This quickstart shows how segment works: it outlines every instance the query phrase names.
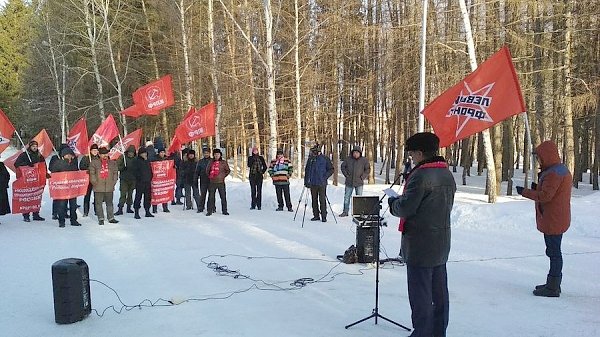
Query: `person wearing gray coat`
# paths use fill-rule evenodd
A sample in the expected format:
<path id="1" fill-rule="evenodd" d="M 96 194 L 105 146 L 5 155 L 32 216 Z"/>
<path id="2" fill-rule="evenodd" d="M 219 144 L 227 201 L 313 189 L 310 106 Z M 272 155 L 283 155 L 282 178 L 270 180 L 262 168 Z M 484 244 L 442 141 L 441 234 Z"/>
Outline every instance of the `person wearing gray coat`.
<path id="1" fill-rule="evenodd" d="M 355 146 L 352 148 L 351 155 L 341 163 L 341 171 L 345 178 L 345 188 L 343 212 L 338 216 L 343 217 L 348 216 L 351 195 L 354 190 L 357 196 L 362 195 L 363 190 L 364 180 L 367 179 L 370 172 L 370 164 L 367 158 L 362 156 L 362 150 L 359 146 Z"/>

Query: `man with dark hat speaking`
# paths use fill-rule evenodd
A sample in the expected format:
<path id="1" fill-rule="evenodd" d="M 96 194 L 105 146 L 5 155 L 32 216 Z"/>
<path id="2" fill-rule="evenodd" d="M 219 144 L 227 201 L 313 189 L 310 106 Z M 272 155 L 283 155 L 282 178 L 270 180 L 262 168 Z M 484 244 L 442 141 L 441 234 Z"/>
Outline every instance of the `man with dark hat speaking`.
<path id="1" fill-rule="evenodd" d="M 402 233 L 402 251 L 407 267 L 407 277 L 409 300 L 412 312 L 412 323 L 414 330 L 410 337 L 433 336 L 445 336 L 449 317 L 449 307 L 446 265 L 450 249 L 450 216 L 456 190 L 456 184 L 444 158 L 438 155 L 439 139 L 434 133 L 424 132 L 413 135 L 406 140 L 406 149 L 416 165 L 409 173 L 403 194 L 398 197 L 389 199 L 390 210 L 393 215 L 401 218 L 399 228 Z"/>

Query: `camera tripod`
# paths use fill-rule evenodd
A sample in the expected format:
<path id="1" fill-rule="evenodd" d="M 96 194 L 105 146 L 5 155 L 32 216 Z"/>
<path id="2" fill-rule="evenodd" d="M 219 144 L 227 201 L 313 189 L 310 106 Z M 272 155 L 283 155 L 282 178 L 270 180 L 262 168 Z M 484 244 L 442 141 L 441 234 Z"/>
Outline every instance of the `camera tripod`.
<path id="1" fill-rule="evenodd" d="M 302 220 L 302 229 L 304 226 L 305 218 L 308 200 L 309 196 L 307 192 L 305 195 L 305 193 L 308 188 L 304 185 L 303 188 L 299 198 L 294 217 L 294 221 L 295 221 L 297 216 L 301 201 L 304 199 L 304 208 Z M 337 225 L 337 219 L 333 210 L 330 202 L 326 194 L 326 200 L 328 204 L 335 222 Z"/>

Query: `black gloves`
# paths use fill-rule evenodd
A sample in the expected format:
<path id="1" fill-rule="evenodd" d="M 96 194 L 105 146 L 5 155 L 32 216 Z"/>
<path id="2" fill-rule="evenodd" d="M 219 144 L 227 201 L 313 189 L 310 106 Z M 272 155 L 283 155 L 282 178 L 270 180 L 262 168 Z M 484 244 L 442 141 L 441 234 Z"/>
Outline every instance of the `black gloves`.
<path id="1" fill-rule="evenodd" d="M 391 207 L 394 202 L 395 201 L 399 198 L 396 197 L 388 197 L 388 205 Z"/>
<path id="2" fill-rule="evenodd" d="M 30 167 L 34 167 L 34 163 L 31 162 L 27 165 Z"/>
<path id="3" fill-rule="evenodd" d="M 533 190 L 537 190 L 537 184 L 534 182 L 532 182 L 531 185 L 531 189 Z"/>
<path id="4" fill-rule="evenodd" d="M 516 186 L 517 193 L 520 195 L 522 195 L 524 188 L 525 187 L 520 186 Z"/>

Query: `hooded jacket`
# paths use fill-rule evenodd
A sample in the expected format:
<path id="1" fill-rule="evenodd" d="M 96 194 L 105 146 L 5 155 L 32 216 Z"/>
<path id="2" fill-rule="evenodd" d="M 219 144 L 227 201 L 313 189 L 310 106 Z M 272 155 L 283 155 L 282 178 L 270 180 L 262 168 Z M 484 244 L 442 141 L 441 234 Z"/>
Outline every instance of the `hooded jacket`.
<path id="1" fill-rule="evenodd" d="M 327 180 L 333 173 L 333 166 L 331 162 L 328 158 L 321 154 L 317 155 L 312 155 L 308 158 L 305 169 L 305 173 L 304 182 L 306 187 L 315 186 L 327 186 Z"/>
<path id="2" fill-rule="evenodd" d="M 120 172 L 120 180 L 128 182 L 135 182 L 136 178 L 132 169 L 133 164 L 136 159 L 136 151 L 134 145 L 130 145 L 127 150 L 125 154 L 119 157 L 117 163 L 118 169 Z M 135 155 L 132 157 L 128 157 L 127 152 L 131 152 Z"/>
<path id="3" fill-rule="evenodd" d="M 571 218 L 570 205 L 573 178 L 567 167 L 561 163 L 557 146 L 551 141 L 545 141 L 536 148 L 535 153 L 538 157 L 540 163 L 541 171 L 538 177 L 538 182 L 536 190 L 528 189 L 524 189 L 522 195 L 525 197 L 535 201 L 536 217 L 537 228 L 541 232 L 548 235 L 558 235 L 566 232 L 570 225 Z"/>
<path id="4" fill-rule="evenodd" d="M 62 147 L 59 151 L 59 157 L 53 156 L 50 161 L 49 166 L 49 171 L 54 173 L 55 172 L 59 172 L 78 171 L 79 169 L 76 157 L 72 149 L 68 147 Z M 73 156 L 73 160 L 67 161 L 64 157 L 69 154 Z"/>
<path id="5" fill-rule="evenodd" d="M 253 154 L 248 157 L 247 164 L 248 169 L 249 167 L 249 179 L 257 179 L 262 180 L 264 174 L 267 170 L 267 166 L 264 157 L 258 154 Z"/>
<path id="6" fill-rule="evenodd" d="M 132 162 L 130 167 L 129 165 L 127 170 L 135 177 L 135 182 L 136 186 L 150 186 L 151 181 L 153 176 L 151 167 L 149 159 L 143 159 L 139 154 Z"/>
<path id="7" fill-rule="evenodd" d="M 367 159 L 362 156 L 362 149 L 358 146 L 354 146 L 352 150 L 350 155 L 347 159 L 342 162 L 341 167 L 341 171 L 345 178 L 345 186 L 356 187 L 364 185 L 364 180 L 367 179 L 370 172 L 370 165 Z M 357 152 L 361 155 L 357 160 L 353 156 L 353 152 Z"/>

